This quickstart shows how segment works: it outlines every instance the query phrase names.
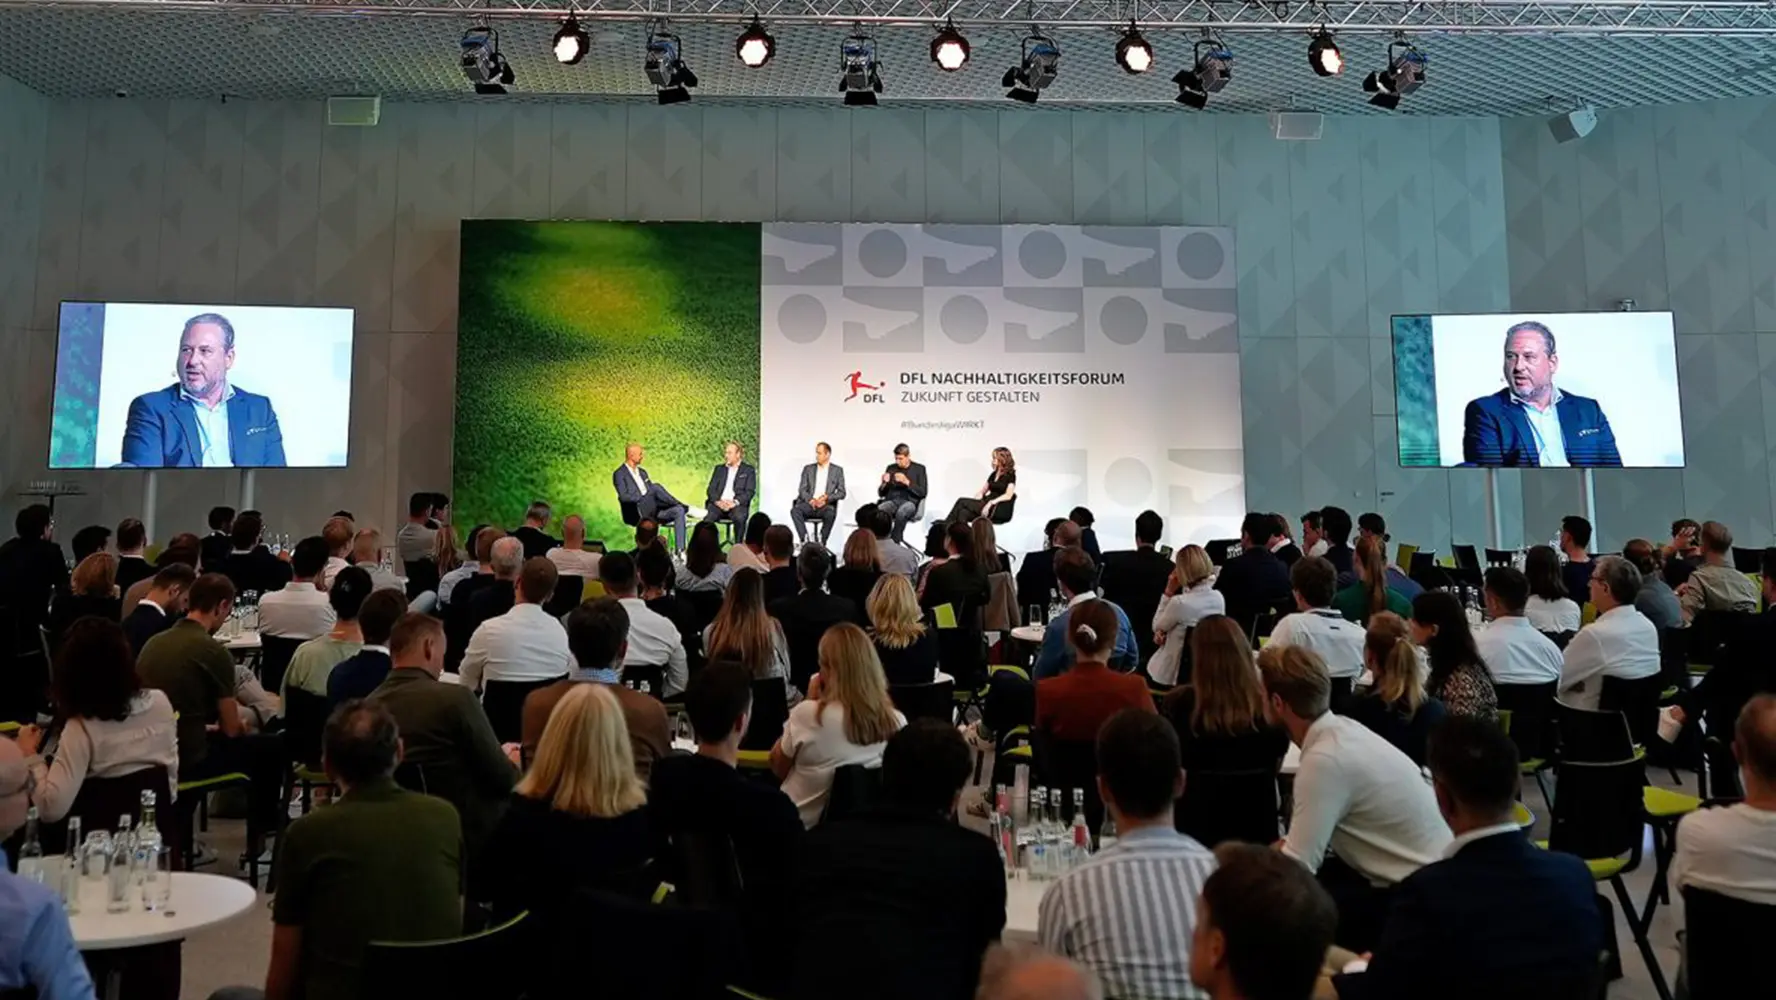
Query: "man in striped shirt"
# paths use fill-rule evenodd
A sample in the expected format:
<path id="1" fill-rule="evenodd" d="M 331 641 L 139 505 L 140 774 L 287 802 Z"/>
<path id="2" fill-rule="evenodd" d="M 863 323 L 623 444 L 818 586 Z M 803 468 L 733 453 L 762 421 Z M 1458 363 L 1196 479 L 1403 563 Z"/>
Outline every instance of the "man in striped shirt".
<path id="1" fill-rule="evenodd" d="M 1055 884 L 1041 901 L 1038 937 L 1042 945 L 1083 965 L 1100 977 L 1107 997 L 1147 1000 L 1195 1000 L 1208 996 L 1191 984 L 1189 952 L 1197 915 L 1197 898 L 1217 863 L 1211 851 L 1173 828 L 1173 805 L 1183 788 L 1180 747 L 1172 726 L 1159 715 L 1125 709 L 1105 723 L 1097 738 L 1098 786 L 1107 811 L 1121 838 Z"/>

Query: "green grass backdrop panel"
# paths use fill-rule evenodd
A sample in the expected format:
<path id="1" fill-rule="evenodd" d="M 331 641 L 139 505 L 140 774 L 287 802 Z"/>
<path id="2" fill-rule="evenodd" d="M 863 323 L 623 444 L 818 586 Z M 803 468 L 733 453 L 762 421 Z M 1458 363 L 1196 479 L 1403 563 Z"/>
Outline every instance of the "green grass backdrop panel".
<path id="1" fill-rule="evenodd" d="M 453 497 L 457 525 L 488 523 L 513 528 L 533 498 L 551 501 L 558 520 L 573 512 L 587 517 L 589 537 L 627 546 L 634 530 L 623 525 L 611 478 L 630 439 L 645 445 L 650 475 L 688 503 L 701 506 L 709 476 L 727 438 L 741 441 L 754 465 L 759 423 L 760 226 L 754 224 L 500 221 L 463 222 Z"/>

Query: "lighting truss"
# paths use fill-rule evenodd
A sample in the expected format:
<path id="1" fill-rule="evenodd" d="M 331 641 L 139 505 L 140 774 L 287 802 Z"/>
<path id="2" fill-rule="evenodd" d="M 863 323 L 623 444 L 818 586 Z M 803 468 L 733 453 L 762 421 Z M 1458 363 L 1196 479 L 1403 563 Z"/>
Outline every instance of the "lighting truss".
<path id="1" fill-rule="evenodd" d="M 1776 4 L 1760 0 L 1641 0 L 1637 2 L 1585 2 L 1581 0 L 1419 0 L 1412 2 L 1288 0 L 1234 3 L 1223 0 L 1154 0 L 1141 5 L 1137 22 L 1141 29 L 1211 30 L 1223 36 L 1240 32 L 1297 32 L 1306 35 L 1324 26 L 1340 35 L 1409 31 L 1418 35 L 1445 34 L 1776 36 Z M 357 16 L 461 16 L 470 11 L 477 18 L 550 17 L 558 20 L 574 12 L 583 23 L 598 20 L 650 20 L 669 15 L 676 22 L 750 23 L 756 15 L 776 24 L 919 25 L 927 28 L 950 19 L 967 24 L 1041 25 L 1050 30 L 1100 28 L 1120 30 L 1130 24 L 1126 0 L 663 0 L 584 0 L 569 7 L 555 0 L 0 0 L 0 8 L 128 9 L 158 11 L 203 10 L 336 14 L 347 10 Z"/>

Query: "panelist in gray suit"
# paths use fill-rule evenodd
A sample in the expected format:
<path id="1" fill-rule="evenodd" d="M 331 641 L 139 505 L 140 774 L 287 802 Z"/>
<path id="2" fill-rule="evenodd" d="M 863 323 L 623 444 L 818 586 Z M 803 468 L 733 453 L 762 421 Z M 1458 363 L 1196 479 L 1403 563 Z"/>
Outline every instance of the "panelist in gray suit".
<path id="1" fill-rule="evenodd" d="M 805 466 L 801 472 L 797 498 L 793 504 L 791 520 L 799 541 L 805 541 L 805 521 L 819 521 L 816 531 L 815 541 L 824 545 L 830 535 L 837 516 L 837 502 L 846 497 L 844 473 L 843 468 L 830 463 L 831 448 L 825 441 L 816 444 L 815 462 Z"/>

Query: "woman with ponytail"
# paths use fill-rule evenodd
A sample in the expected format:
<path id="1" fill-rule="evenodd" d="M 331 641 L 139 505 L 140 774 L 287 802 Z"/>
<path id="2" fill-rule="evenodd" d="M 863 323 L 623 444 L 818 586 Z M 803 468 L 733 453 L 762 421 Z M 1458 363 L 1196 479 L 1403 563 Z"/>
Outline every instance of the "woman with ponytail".
<path id="1" fill-rule="evenodd" d="M 1112 669 L 1108 663 L 1115 649 L 1120 620 L 1112 604 L 1093 598 L 1072 607 L 1066 626 L 1075 661 L 1064 673 L 1037 681 L 1035 727 L 1055 740 L 1087 742 L 1095 740 L 1101 724 L 1123 709 L 1132 708 L 1148 712 L 1157 711 L 1144 679 L 1139 673 L 1125 673 Z"/>
<path id="2" fill-rule="evenodd" d="M 1422 766 L 1425 762 L 1428 734 L 1447 715 L 1444 704 L 1426 693 L 1421 657 L 1404 619 L 1389 610 L 1371 616 L 1365 639 L 1365 665 L 1374 682 L 1351 698 L 1347 705 L 1334 708 L 1368 727 Z"/>
<path id="3" fill-rule="evenodd" d="M 1358 582 L 1342 589 L 1335 595 L 1332 606 L 1349 621 L 1367 625 L 1372 615 L 1382 612 L 1390 612 L 1402 618 L 1411 614 L 1410 600 L 1399 591 L 1388 586 L 1387 568 L 1385 562 L 1385 542 L 1378 538 L 1365 535 L 1359 538 L 1355 547 L 1353 566 Z"/>

